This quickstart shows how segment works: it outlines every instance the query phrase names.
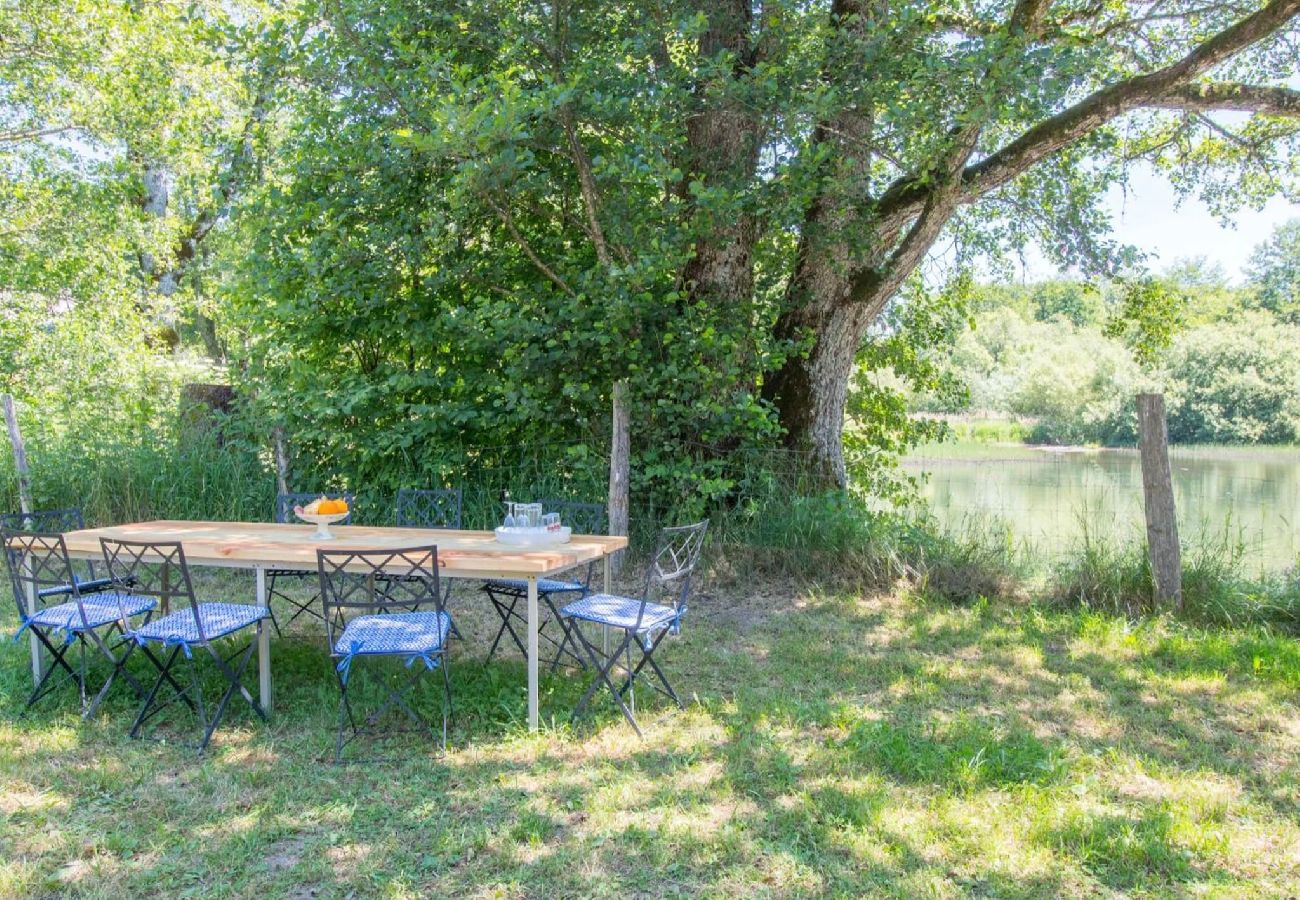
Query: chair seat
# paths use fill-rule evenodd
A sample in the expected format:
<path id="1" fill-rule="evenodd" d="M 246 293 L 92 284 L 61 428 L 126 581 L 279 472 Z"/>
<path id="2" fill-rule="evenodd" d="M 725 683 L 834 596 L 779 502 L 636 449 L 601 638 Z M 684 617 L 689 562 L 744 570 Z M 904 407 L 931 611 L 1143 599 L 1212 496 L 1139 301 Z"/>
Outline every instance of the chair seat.
<path id="1" fill-rule="evenodd" d="M 29 624 L 45 628 L 58 628 L 73 632 L 101 627 L 121 619 L 123 606 L 128 617 L 140 615 L 155 608 L 156 599 L 149 597 L 126 595 L 120 597 L 122 602 L 119 606 L 119 595 L 115 593 L 101 593 L 81 598 L 86 617 L 84 625 L 75 599 L 41 609 L 28 619 Z"/>
<path id="2" fill-rule="evenodd" d="M 74 577 L 73 581 L 82 595 L 103 591 L 114 583 L 111 578 L 88 580 L 82 580 Z M 72 587 L 69 583 L 45 588 L 38 591 L 38 597 L 43 599 L 48 597 L 59 596 L 71 593 Z"/>
<path id="3" fill-rule="evenodd" d="M 641 600 L 605 594 L 591 594 L 561 608 L 561 615 L 568 618 L 575 618 L 626 630 L 636 629 L 641 609 Z M 639 632 L 655 631 L 671 623 L 679 616 L 677 610 L 670 606 L 646 602 L 644 614 L 641 619 Z"/>
<path id="4" fill-rule="evenodd" d="M 219 638 L 238 631 L 268 616 L 268 608 L 250 605 L 221 603 L 201 603 L 196 607 L 203 624 L 204 637 L 209 640 Z M 135 634 L 142 639 L 169 642 L 197 643 L 201 640 L 193 609 L 186 608 L 150 622 L 136 630 Z"/>
<path id="5" fill-rule="evenodd" d="M 539 579 L 537 585 L 539 594 L 574 592 L 581 592 L 587 590 L 586 586 L 582 582 L 547 579 Z M 494 579 L 486 582 L 484 587 L 489 590 L 501 593 L 517 593 L 526 596 L 527 590 L 527 581 L 523 579 Z"/>
<path id="6" fill-rule="evenodd" d="M 410 612 L 359 616 L 348 622 L 341 636 L 337 639 L 334 650 L 336 655 L 421 655 L 439 652 L 443 649 L 452 626 L 450 615 L 445 612 Z"/>

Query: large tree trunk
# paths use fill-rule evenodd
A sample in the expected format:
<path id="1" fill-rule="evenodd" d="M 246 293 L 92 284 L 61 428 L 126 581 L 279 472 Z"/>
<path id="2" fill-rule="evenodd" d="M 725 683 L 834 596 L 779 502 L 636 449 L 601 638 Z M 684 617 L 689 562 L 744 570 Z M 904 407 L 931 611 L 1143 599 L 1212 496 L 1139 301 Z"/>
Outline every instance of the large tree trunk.
<path id="1" fill-rule="evenodd" d="M 687 121 L 687 158 L 678 192 L 689 201 L 688 184 L 697 179 L 712 187 L 724 186 L 743 193 L 752 183 L 761 144 L 761 123 L 753 111 L 731 96 L 736 93 L 733 85 L 721 85 L 718 91 L 724 99 L 714 102 L 701 99 L 702 106 Z M 741 213 L 732 223 L 720 226 L 697 240 L 694 255 L 684 268 L 683 281 L 689 293 L 715 304 L 752 303 L 754 285 L 753 254 L 758 229 L 751 213 Z M 733 61 L 731 79 L 746 79 L 753 64 L 752 7 L 748 0 L 705 0 L 698 5 L 708 18 L 708 26 L 700 39 L 701 56 L 710 57 L 729 52 Z M 698 92 L 702 98 L 713 92 L 710 85 L 699 85 Z"/>
<path id="2" fill-rule="evenodd" d="M 847 479 L 841 440 L 848 387 L 857 351 L 867 328 L 880 310 L 876 304 L 853 302 L 853 274 L 878 263 L 883 255 L 872 250 L 881 246 L 869 215 L 870 199 L 863 194 L 871 161 L 868 152 L 874 127 L 873 110 L 850 105 L 819 126 L 814 135 L 814 148 L 826 150 L 820 190 L 805 214 L 795 270 L 787 289 L 784 312 L 777 322 L 775 336 L 779 342 L 799 343 L 811 336 L 813 342 L 806 355 L 792 356 L 764 382 L 764 397 L 776 407 L 788 447 L 809 452 L 813 463 L 827 481 L 843 487 Z M 863 38 L 873 26 L 876 0 L 834 0 L 830 13 L 832 27 L 851 30 L 851 37 Z M 824 76 L 833 81 L 837 76 L 836 68 L 853 62 L 831 58 Z"/>

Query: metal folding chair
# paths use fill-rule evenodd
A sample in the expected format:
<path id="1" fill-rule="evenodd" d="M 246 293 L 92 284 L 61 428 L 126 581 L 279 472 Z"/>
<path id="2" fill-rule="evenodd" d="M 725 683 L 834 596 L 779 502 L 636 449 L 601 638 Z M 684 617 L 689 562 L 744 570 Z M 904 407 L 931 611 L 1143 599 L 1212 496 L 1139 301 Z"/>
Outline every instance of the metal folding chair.
<path id="1" fill-rule="evenodd" d="M 0 515 L 0 531 L 22 531 L 46 534 L 60 533 L 83 529 L 85 524 L 81 508 L 69 508 L 10 513 Z M 94 561 L 84 561 L 88 578 L 82 578 L 76 574 L 75 561 L 72 578 L 84 594 L 102 591 L 110 586 L 110 579 L 96 577 Z M 46 589 L 48 596 L 71 594 L 69 585 L 53 585 Z"/>
<path id="2" fill-rule="evenodd" d="M 589 592 L 595 565 L 592 561 L 581 578 L 563 579 L 539 579 L 537 595 L 551 615 L 539 624 L 539 637 L 544 637 L 556 650 L 550 669 L 555 672 L 565 655 L 583 669 L 587 663 L 577 652 L 567 627 L 556 606 L 556 598 L 568 594 L 584 596 Z M 508 634 L 521 653 L 527 658 L 526 645 L 519 629 L 527 628 L 526 608 L 520 609 L 521 601 L 526 603 L 527 583 L 524 579 L 494 579 L 484 583 L 481 589 L 487 594 L 502 622 L 489 649 L 488 660 L 492 659 L 503 637 Z M 572 528 L 574 534 L 603 534 L 607 532 L 607 509 L 603 504 L 567 501 L 545 500 L 542 504 L 546 510 L 560 513 L 562 522 Z M 553 620 L 563 632 L 558 640 L 543 630 Z"/>
<path id="3" fill-rule="evenodd" d="M 620 710 L 640 737 L 641 731 L 632 711 L 624 700 L 647 664 L 659 683 L 650 682 L 651 686 L 672 699 L 681 708 L 682 702 L 653 656 L 666 635 L 679 633 L 681 619 L 686 613 L 692 574 L 697 566 L 708 525 L 706 520 L 692 525 L 662 529 L 656 551 L 648 567 L 644 588 L 639 599 L 603 594 L 589 594 L 563 607 L 559 615 L 568 622 L 568 632 L 577 642 L 596 675 L 573 713 L 574 721 L 580 716 L 602 684 L 607 687 Z M 622 633 L 622 638 L 612 652 L 606 653 L 586 635 L 580 623 L 601 625 Z M 617 687 L 610 674 L 621 660 L 625 677 L 623 684 Z M 633 647 L 640 655 L 634 666 L 632 660 Z"/>
<path id="4" fill-rule="evenodd" d="M 407 699 L 426 672 L 441 669 L 443 688 L 441 748 L 445 750 L 451 711 L 451 694 L 446 646 L 453 625 L 440 592 L 436 545 L 406 549 L 373 551 L 317 550 L 323 613 L 329 647 L 340 692 L 338 725 L 335 740 L 334 762 L 343 762 L 343 748 L 363 733 L 350 698 L 354 663 L 360 658 L 393 657 L 404 659 L 410 675 L 399 675 L 395 686 L 388 681 L 385 702 L 365 719 L 367 724 L 377 724 L 390 709 L 397 707 L 437 741 L 437 732 Z"/>
<path id="5" fill-rule="evenodd" d="M 273 608 L 273 599 L 278 598 L 293 610 L 284 628 L 289 627 L 300 615 L 307 614 L 319 618 L 319 594 L 315 592 L 305 601 L 286 592 L 286 583 L 302 586 L 314 586 L 317 574 L 314 570 L 277 568 L 266 571 L 267 603 L 271 610 L 271 619 L 278 636 L 284 634 Z M 294 521 L 292 511 L 295 506 L 307 504 L 321 496 L 322 492 L 291 492 L 277 495 L 274 520 L 278 523 L 288 523 Z M 340 524 L 350 524 L 354 500 L 354 495 L 345 492 L 339 496 L 348 504 L 349 512 Z"/>
<path id="6" fill-rule="evenodd" d="M 396 523 L 398 527 L 459 530 L 462 526 L 463 494 L 461 489 L 399 489 L 396 498 Z M 447 578 L 443 596 L 444 607 L 449 607 L 453 586 L 453 580 Z M 463 638 L 453 620 L 452 635 L 458 638 Z"/>
<path id="7" fill-rule="evenodd" d="M 56 674 L 64 673 L 78 684 L 83 718 L 93 716 L 119 674 L 125 678 L 141 698 L 145 689 L 124 667 L 135 646 L 126 638 L 132 617 L 144 616 L 147 623 L 156 605 L 150 598 L 136 598 L 90 588 L 90 583 L 77 581 L 61 533 L 20 532 L 2 528 L 0 534 L 21 624 L 13 639 L 18 642 L 24 631 L 30 631 L 51 657 L 24 705 L 27 711 L 67 679 L 55 679 Z M 92 645 L 92 656 L 102 655 L 113 667 L 91 703 L 87 704 L 87 644 Z M 75 672 L 66 657 L 74 643 L 78 648 L 79 664 Z"/>
<path id="8" fill-rule="evenodd" d="M 264 722 L 266 713 L 241 682 L 269 613 L 267 607 L 245 604 L 198 602 L 181 543 L 120 541 L 101 538 L 101 547 L 110 576 L 119 582 L 130 584 L 121 598 L 154 598 L 162 607 L 165 615 L 128 631 L 128 636 L 144 649 L 156 642 L 167 658 L 159 665 L 159 674 L 130 729 L 131 738 L 140 738 L 144 724 L 179 700 L 196 712 L 203 735 L 196 749 L 201 753 L 206 748 L 234 694 L 238 692 Z M 227 684 L 211 716 L 204 699 L 195 647 L 207 650 Z M 254 639 L 223 657 L 216 642 L 251 628 L 255 630 Z M 181 658 L 187 662 L 190 673 L 189 685 L 183 688 L 171 675 Z M 158 694 L 165 683 L 172 689 L 172 697 L 159 701 Z M 183 602 L 185 607 L 169 611 L 175 601 Z"/>

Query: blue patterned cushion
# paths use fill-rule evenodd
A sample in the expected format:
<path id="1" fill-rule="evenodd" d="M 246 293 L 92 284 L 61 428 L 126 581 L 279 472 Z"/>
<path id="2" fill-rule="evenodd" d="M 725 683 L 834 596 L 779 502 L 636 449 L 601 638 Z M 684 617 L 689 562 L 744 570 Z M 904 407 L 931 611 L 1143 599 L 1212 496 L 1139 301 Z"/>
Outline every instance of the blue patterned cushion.
<path id="1" fill-rule="evenodd" d="M 451 627 L 451 617 L 445 612 L 410 612 L 389 614 L 359 616 L 348 622 L 342 634 L 336 641 L 335 654 L 351 656 L 381 654 L 404 655 L 421 655 L 439 652 L 444 646 Z"/>
<path id="2" fill-rule="evenodd" d="M 203 623 L 204 636 L 210 640 L 225 636 L 250 625 L 269 615 L 267 608 L 252 605 L 219 603 L 201 603 L 196 606 Z M 198 643 L 200 638 L 193 610 L 186 608 L 150 622 L 135 631 L 136 636 L 142 639 L 160 641 L 167 643 Z"/>
<path id="3" fill-rule="evenodd" d="M 577 581 L 566 581 L 547 579 L 538 579 L 538 594 L 569 592 L 581 592 L 587 589 L 585 585 Z M 502 592 L 517 592 L 526 595 L 528 582 L 524 579 L 496 579 L 485 582 L 486 589 Z"/>
<path id="4" fill-rule="evenodd" d="M 104 578 L 84 581 L 74 577 L 74 581 L 82 595 L 102 591 L 113 583 L 111 578 Z M 38 591 L 38 597 L 43 598 L 62 595 L 71 593 L 72 587 L 66 583 L 45 588 Z"/>
<path id="5" fill-rule="evenodd" d="M 641 600 L 605 594 L 591 594 L 563 607 L 560 613 L 565 617 L 580 619 L 623 629 L 631 629 L 636 627 L 641 605 Z M 653 631 L 671 624 L 679 615 L 673 607 L 654 603 L 646 603 L 644 615 L 641 619 L 640 632 Z"/>
<path id="6" fill-rule="evenodd" d="M 30 624 L 45 628 L 60 628 L 73 632 L 100 627 L 119 620 L 124 605 L 127 617 L 140 615 L 156 607 L 154 598 L 128 595 L 121 596 L 122 603 L 119 607 L 119 595 L 115 593 L 100 593 L 82 598 L 87 624 L 83 625 L 81 615 L 75 600 L 41 609 L 27 620 Z"/>

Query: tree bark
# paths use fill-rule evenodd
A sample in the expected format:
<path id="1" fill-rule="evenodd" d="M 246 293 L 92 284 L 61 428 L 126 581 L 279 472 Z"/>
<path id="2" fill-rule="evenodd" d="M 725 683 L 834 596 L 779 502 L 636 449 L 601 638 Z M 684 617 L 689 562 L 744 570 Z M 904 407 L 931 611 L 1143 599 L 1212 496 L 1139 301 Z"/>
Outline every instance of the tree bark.
<path id="1" fill-rule="evenodd" d="M 690 202 L 689 184 L 697 180 L 711 187 L 722 185 L 743 193 L 752 182 L 760 151 L 762 126 L 755 114 L 737 99 L 731 99 L 729 86 L 718 88 L 724 99 L 701 107 L 687 120 L 687 159 L 678 193 Z M 752 303 L 754 283 L 753 253 L 758 231 L 752 212 L 742 211 L 728 224 L 721 225 L 697 240 L 694 255 L 684 268 L 683 280 L 690 295 L 715 304 Z M 753 63 L 752 7 L 748 0 L 712 0 L 701 4 L 709 23 L 700 39 L 701 56 L 712 58 L 727 52 L 733 60 L 732 79 L 743 79 Z M 707 94 L 709 89 L 702 85 L 698 93 Z"/>
<path id="2" fill-rule="evenodd" d="M 25 446 L 18 424 L 14 402 L 11 395 L 5 394 L 0 397 L 3 408 L 3 413 L 13 454 L 19 494 L 20 511 L 25 514 L 32 512 L 33 504 L 29 472 Z"/>
<path id="3" fill-rule="evenodd" d="M 611 535 L 628 535 L 629 525 L 630 431 L 629 411 L 627 403 L 627 381 L 621 380 L 613 384 L 612 401 L 610 468 L 608 494 L 608 530 Z M 624 552 L 619 550 L 611 561 L 612 570 L 617 574 L 622 569 Z"/>
<path id="4" fill-rule="evenodd" d="M 833 194 L 845 188 L 832 182 L 830 199 L 822 194 L 807 212 L 798 261 L 775 335 L 779 341 L 809 342 L 806 354 L 792 354 L 764 382 L 764 396 L 777 410 L 789 446 L 810 451 L 814 463 L 837 485 L 846 482 L 841 440 L 847 391 L 858 346 L 891 298 L 925 256 L 957 208 L 1005 185 L 1051 155 L 1123 115 L 1142 108 L 1249 109 L 1275 115 L 1296 116 L 1300 103 L 1287 89 L 1227 85 L 1199 86 L 1193 82 L 1243 50 L 1277 31 L 1300 14 L 1300 0 L 1274 0 L 1204 41 L 1178 60 L 1162 68 L 1104 86 L 971 164 L 985 110 L 967 109 L 969 124 L 955 131 L 943 156 L 899 177 L 878 196 L 861 198 L 856 209 L 844 210 Z M 1032 0 L 1019 0 L 1006 27 L 1012 34 L 1035 32 L 1045 4 Z M 832 136 L 846 135 L 853 139 L 844 149 L 851 155 L 871 153 L 850 121 L 833 122 L 818 139 L 823 144 Z M 853 0 L 836 0 L 831 16 L 842 15 L 857 5 Z M 864 242 L 867 251 L 849 249 L 853 240 Z"/>
<path id="5" fill-rule="evenodd" d="M 1177 610 L 1182 606 L 1181 555 L 1167 441 L 1167 426 L 1163 394 L 1139 394 L 1137 400 L 1140 451 L 1149 557 L 1153 576 L 1155 597 L 1158 604 L 1173 604 Z"/>

